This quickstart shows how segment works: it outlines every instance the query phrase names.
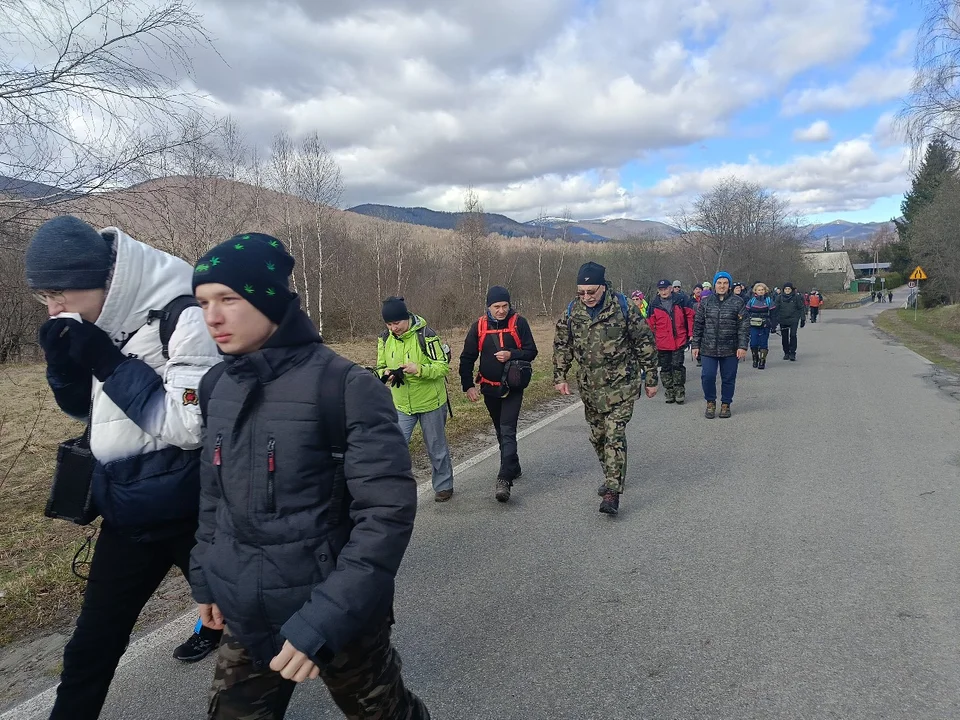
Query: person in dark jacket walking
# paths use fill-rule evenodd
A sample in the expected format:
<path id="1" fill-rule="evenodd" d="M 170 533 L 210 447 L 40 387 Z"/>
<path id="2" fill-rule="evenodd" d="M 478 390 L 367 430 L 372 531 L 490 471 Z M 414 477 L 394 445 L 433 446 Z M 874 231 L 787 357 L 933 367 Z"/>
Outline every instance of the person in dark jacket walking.
<path id="1" fill-rule="evenodd" d="M 46 221 L 35 233 L 25 255 L 26 281 L 51 316 L 39 329 L 39 342 L 47 360 L 46 377 L 58 406 L 70 416 L 88 423 L 90 449 L 96 462 L 90 484 L 95 506 L 102 519 L 75 632 L 64 650 L 62 670 L 52 720 L 93 720 L 99 716 L 113 677 L 140 612 L 174 565 L 187 576 L 198 514 L 199 465 L 202 425 L 198 408 L 190 402 L 206 370 L 218 362 L 216 347 L 207 334 L 199 308 L 183 306 L 165 346 L 152 312 L 161 311 L 179 297 L 190 294 L 191 267 L 181 260 L 137 241 L 115 226 L 97 230 L 77 217 L 63 216 Z M 219 644 L 220 630 L 204 626 L 176 651 L 199 660 Z"/>
<path id="2" fill-rule="evenodd" d="M 754 368 L 765 369 L 768 352 L 768 343 L 771 330 L 778 326 L 778 308 L 773 298 L 768 296 L 768 287 L 763 283 L 755 283 L 753 295 L 746 303 L 746 308 L 750 332 L 750 347 L 752 354 Z"/>
<path id="3" fill-rule="evenodd" d="M 806 308 L 802 297 L 795 289 L 792 283 L 788 282 L 783 285 L 781 294 L 777 302 L 779 310 L 779 318 L 784 360 L 796 361 L 798 324 L 801 329 L 806 325 Z"/>
<path id="4" fill-rule="evenodd" d="M 346 718 L 428 719 L 427 707 L 403 685 L 399 658 L 390 640 L 395 577 L 412 533 L 418 497 L 409 454 L 389 393 L 373 374 L 343 359 L 325 345 L 288 284 L 295 260 L 269 235 L 251 233 L 233 238 L 209 251 L 195 267 L 193 285 L 210 332 L 223 354 L 224 364 L 210 373 L 199 393 L 206 415 L 206 440 L 202 455 L 200 523 L 191 560 L 191 587 L 203 621 L 225 628 L 212 685 L 208 716 L 212 720 L 282 719 L 297 683 L 321 677 Z M 343 431 L 342 453 L 330 442 Z"/>
<path id="5" fill-rule="evenodd" d="M 482 395 L 497 435 L 501 460 L 495 488 L 495 498 L 502 503 L 509 500 L 513 482 L 522 475 L 517 446 L 517 427 L 523 396 L 523 388 L 510 388 L 505 381 L 506 362 L 515 361 L 532 363 L 538 355 L 538 350 L 528 322 L 511 307 L 509 291 L 500 285 L 488 289 L 486 299 L 487 309 L 484 316 L 473 323 L 466 336 L 460 359 L 459 370 L 462 388 L 472 402 L 478 402 Z M 479 358 L 479 371 L 474 377 L 474 366 Z"/>
<path id="6" fill-rule="evenodd" d="M 711 419 L 716 417 L 716 377 L 719 370 L 721 377 L 721 401 L 720 418 L 730 418 L 739 361 L 745 359 L 749 333 L 749 327 L 746 317 L 745 304 L 741 298 L 730 294 L 731 276 L 721 270 L 714 278 L 714 293 L 702 299 L 696 311 L 692 346 L 695 357 L 702 357 L 702 385 L 706 404 L 705 417 Z"/>
<path id="7" fill-rule="evenodd" d="M 686 374 L 684 364 L 684 356 L 686 348 L 693 334 L 694 310 L 682 304 L 682 299 L 672 292 L 670 281 L 664 279 L 658 282 L 658 293 L 650 304 L 647 322 L 654 334 L 658 355 L 658 363 L 667 403 L 683 404 L 685 400 L 685 386 Z"/>

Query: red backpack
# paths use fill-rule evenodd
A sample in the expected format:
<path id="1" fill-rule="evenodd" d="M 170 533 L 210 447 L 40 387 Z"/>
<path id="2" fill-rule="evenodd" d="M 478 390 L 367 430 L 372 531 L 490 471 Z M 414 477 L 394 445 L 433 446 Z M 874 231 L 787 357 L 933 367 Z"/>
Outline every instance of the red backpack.
<path id="1" fill-rule="evenodd" d="M 532 378 L 532 363 L 522 360 L 508 360 L 504 365 L 502 378 L 500 382 L 488 380 L 478 373 L 477 377 L 478 383 L 496 386 L 506 386 L 507 390 L 523 390 L 528 386 Z M 487 335 L 497 335 L 499 348 L 504 350 L 503 334 L 507 333 L 512 336 L 516 344 L 516 349 L 523 347 L 516 328 L 518 316 L 515 312 L 510 318 L 506 328 L 498 329 L 490 329 L 487 314 L 482 315 L 478 321 L 478 352 L 482 355 L 482 347 Z"/>

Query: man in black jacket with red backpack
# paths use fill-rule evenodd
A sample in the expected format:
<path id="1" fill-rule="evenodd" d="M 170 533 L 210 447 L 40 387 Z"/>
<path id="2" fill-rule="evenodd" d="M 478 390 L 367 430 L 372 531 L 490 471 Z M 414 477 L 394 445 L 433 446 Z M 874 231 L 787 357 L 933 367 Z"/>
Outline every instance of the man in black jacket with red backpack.
<path id="1" fill-rule="evenodd" d="M 478 402 L 481 394 L 494 425 L 500 448 L 501 462 L 496 483 L 495 498 L 501 502 L 509 501 L 512 484 L 521 474 L 517 445 L 517 425 L 523 397 L 523 387 L 511 387 L 508 383 L 508 369 L 512 380 L 515 374 L 525 375 L 528 383 L 531 371 L 524 363 L 532 363 L 538 352 L 528 321 L 512 309 L 508 289 L 494 285 L 488 291 L 486 299 L 487 311 L 468 331 L 460 358 L 460 373 L 462 388 L 472 402 Z M 474 367 L 479 357 L 479 371 L 474 377 Z M 518 363 L 518 367 L 511 368 L 507 363 Z"/>

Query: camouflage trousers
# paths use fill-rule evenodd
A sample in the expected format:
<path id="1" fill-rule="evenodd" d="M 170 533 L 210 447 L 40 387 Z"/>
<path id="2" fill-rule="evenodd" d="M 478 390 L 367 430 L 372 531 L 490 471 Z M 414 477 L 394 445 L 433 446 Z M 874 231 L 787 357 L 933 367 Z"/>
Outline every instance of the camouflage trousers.
<path id="1" fill-rule="evenodd" d="M 684 364 L 685 349 L 674 351 L 658 351 L 658 364 L 660 368 L 660 376 L 667 399 L 685 400 L 685 393 L 686 371 Z"/>
<path id="2" fill-rule="evenodd" d="M 418 697 L 405 688 L 401 675 L 401 660 L 390 640 L 390 624 L 385 622 L 378 631 L 360 638 L 321 669 L 320 677 L 326 685 L 334 701 L 348 720 L 430 720 L 429 711 Z M 234 639 L 227 628 L 224 633 L 217 660 L 214 679 L 210 691 L 208 720 L 279 720 L 283 718 L 297 683 L 287 680 L 267 667 L 257 668 L 247 650 Z"/>
<path id="3" fill-rule="evenodd" d="M 623 492 L 626 472 L 627 458 L 626 426 L 632 418 L 635 400 L 632 399 L 616 404 L 607 412 L 600 412 L 584 404 L 585 414 L 590 433 L 590 439 L 602 466 L 607 487 L 616 492 Z"/>

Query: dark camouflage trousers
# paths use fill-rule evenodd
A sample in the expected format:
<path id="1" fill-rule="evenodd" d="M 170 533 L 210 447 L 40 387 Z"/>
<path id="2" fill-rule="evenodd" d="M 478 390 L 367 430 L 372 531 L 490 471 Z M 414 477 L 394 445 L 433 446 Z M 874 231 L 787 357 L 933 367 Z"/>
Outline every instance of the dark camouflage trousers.
<path id="1" fill-rule="evenodd" d="M 626 471 L 627 457 L 626 426 L 632 418 L 635 399 L 631 399 L 612 406 L 609 412 L 602 413 L 584 404 L 585 414 L 590 433 L 590 439 L 602 466 L 607 487 L 616 492 L 623 492 Z"/>
<path id="2" fill-rule="evenodd" d="M 349 720 L 430 720 L 429 711 L 418 697 L 405 688 L 401 675 L 401 659 L 390 642 L 390 623 L 385 623 L 379 631 L 360 638 L 321 669 L 320 677 L 326 685 L 334 701 Z M 297 683 L 287 680 L 267 667 L 257 668 L 246 649 L 231 636 L 227 627 L 220 646 L 214 679 L 211 687 L 208 720 L 279 720 L 283 718 Z"/>
<path id="3" fill-rule="evenodd" d="M 658 351 L 658 364 L 660 368 L 660 376 L 667 399 L 685 400 L 685 389 L 686 373 L 684 365 L 685 349 L 674 351 Z"/>

